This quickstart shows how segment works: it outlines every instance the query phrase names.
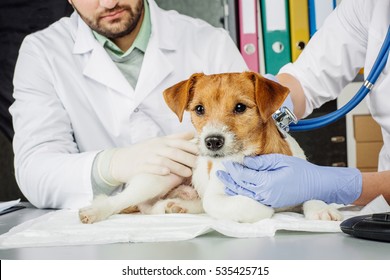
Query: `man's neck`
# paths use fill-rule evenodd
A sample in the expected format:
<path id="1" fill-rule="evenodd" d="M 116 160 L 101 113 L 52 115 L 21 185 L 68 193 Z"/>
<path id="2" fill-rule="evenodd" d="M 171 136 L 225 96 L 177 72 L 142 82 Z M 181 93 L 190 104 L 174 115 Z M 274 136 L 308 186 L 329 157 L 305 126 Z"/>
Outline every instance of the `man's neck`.
<path id="1" fill-rule="evenodd" d="M 111 40 L 124 52 L 125 52 L 131 47 L 135 40 L 141 28 L 144 17 L 145 12 L 144 10 L 137 24 L 137 25 L 133 31 L 129 34 L 119 38 L 113 39 Z"/>

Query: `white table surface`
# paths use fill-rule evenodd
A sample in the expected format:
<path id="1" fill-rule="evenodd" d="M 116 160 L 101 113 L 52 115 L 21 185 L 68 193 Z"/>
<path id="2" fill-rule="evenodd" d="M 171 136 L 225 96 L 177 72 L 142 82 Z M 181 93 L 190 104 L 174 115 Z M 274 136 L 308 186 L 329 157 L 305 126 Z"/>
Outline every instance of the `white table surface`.
<path id="1" fill-rule="evenodd" d="M 344 259 L 351 260 L 367 260 L 390 259 L 390 243 L 353 238 L 343 233 L 317 233 L 282 231 L 278 231 L 274 237 L 252 238 L 239 239 L 227 237 L 215 232 L 209 233 L 187 241 L 152 243 L 122 243 L 102 245 L 74 246 L 47 247 L 24 248 L 0 250 L 0 259 L 86 259 L 93 260 L 98 259 L 149 260 L 147 259 L 186 260 L 190 259 L 197 260 L 222 260 L 235 259 L 240 260 L 245 259 L 252 260 L 256 259 L 263 260 L 340 260 Z M 5 233 L 13 227 L 23 222 L 40 216 L 52 210 L 43 210 L 32 208 L 27 208 L 1 216 L 0 217 L 0 234 Z"/>

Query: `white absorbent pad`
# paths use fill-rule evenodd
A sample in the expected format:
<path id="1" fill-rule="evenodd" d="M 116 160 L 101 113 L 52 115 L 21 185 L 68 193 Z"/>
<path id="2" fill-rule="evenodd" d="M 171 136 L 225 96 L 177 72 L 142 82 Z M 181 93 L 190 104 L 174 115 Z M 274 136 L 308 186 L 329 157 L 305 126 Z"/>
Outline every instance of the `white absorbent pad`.
<path id="1" fill-rule="evenodd" d="M 131 214 L 120 214 L 112 216 L 107 220 L 92 224 L 81 224 L 76 210 L 58 210 L 46 214 L 42 216 L 19 225 L 13 228 L 7 233 L 0 236 L 0 249 L 27 247 L 102 244 L 125 242 L 154 242 L 188 240 L 211 231 L 216 231 L 226 236 L 238 238 L 268 237 L 273 236 L 279 230 L 317 232 L 340 232 L 340 222 L 334 221 L 320 221 L 306 220 L 302 214 L 288 212 L 278 213 L 271 218 L 262 220 L 252 224 L 234 222 L 226 220 L 217 220 L 205 214 L 198 215 L 184 214 L 151 215 Z M 345 219 L 353 216 L 390 211 L 390 207 L 381 195 L 359 211 L 342 210 Z"/>

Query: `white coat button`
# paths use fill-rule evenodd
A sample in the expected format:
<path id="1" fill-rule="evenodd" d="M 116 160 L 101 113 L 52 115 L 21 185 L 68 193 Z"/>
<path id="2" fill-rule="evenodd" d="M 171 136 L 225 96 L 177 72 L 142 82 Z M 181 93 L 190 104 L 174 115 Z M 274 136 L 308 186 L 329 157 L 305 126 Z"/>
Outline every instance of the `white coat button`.
<path id="1" fill-rule="evenodd" d="M 135 108 L 133 112 L 135 113 L 139 112 L 139 108 Z"/>

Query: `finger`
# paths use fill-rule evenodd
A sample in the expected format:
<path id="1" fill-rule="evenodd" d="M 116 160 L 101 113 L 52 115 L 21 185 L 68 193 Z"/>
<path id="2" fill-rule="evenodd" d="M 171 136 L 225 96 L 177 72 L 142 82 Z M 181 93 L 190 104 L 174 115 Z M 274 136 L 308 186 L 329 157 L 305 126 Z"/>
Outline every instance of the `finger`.
<path id="1" fill-rule="evenodd" d="M 257 171 L 249 169 L 248 168 L 245 174 L 245 178 L 244 176 L 239 183 L 242 187 L 247 189 L 252 192 L 258 193 L 262 193 L 261 192 L 262 189 L 267 188 L 268 176 L 270 175 L 266 172 L 270 172 L 268 171 Z"/>
<path id="2" fill-rule="evenodd" d="M 230 178 L 229 174 L 224 171 L 220 170 L 218 170 L 217 172 L 216 170 L 216 175 L 219 180 L 224 184 L 225 188 L 225 193 L 229 195 L 237 195 L 237 193 L 228 187 L 232 186 L 235 187 L 235 182 Z"/>
<path id="3" fill-rule="evenodd" d="M 266 183 L 267 171 L 260 171 L 249 169 L 238 163 L 232 162 L 224 162 L 223 164 L 236 184 L 252 192 L 256 192 L 260 188 L 264 187 Z"/>
<path id="4" fill-rule="evenodd" d="M 192 169 L 189 167 L 166 157 L 157 156 L 149 161 L 152 164 L 161 166 L 169 169 L 171 173 L 175 174 L 181 177 L 190 177 L 192 174 Z"/>
<path id="5" fill-rule="evenodd" d="M 235 182 L 240 185 L 242 186 L 242 184 L 244 181 L 243 179 L 247 177 L 247 173 L 252 170 L 250 169 L 249 169 L 238 163 L 230 161 L 225 161 L 227 162 L 223 162 L 223 164 L 227 171 Z"/>
<path id="6" fill-rule="evenodd" d="M 169 168 L 166 168 L 168 167 L 152 164 L 143 164 L 137 171 L 137 173 L 146 173 L 158 175 L 163 176 L 169 175 L 171 173 Z"/>
<path id="7" fill-rule="evenodd" d="M 198 155 L 199 153 L 199 149 L 197 144 L 193 142 L 187 140 L 177 139 L 172 139 L 167 143 L 168 147 L 169 147 L 182 150 L 192 154 L 194 155 Z"/>
<path id="8" fill-rule="evenodd" d="M 181 184 L 184 180 L 184 178 L 175 174 L 172 174 L 172 173 L 163 177 L 167 178 L 169 180 L 169 184 L 173 187 L 175 187 Z"/>
<path id="9" fill-rule="evenodd" d="M 162 157 L 167 158 L 180 164 L 191 168 L 195 167 L 197 159 L 197 156 L 191 153 L 189 153 L 180 149 L 172 148 L 168 147 L 163 149 L 158 152 L 158 155 Z"/>
<path id="10" fill-rule="evenodd" d="M 228 196 L 233 196 L 238 195 L 238 194 L 227 187 L 225 187 L 225 194 L 230 195 Z"/>
<path id="11" fill-rule="evenodd" d="M 268 155 L 264 155 L 253 157 L 245 157 L 244 160 L 243 165 L 244 165 L 249 168 L 255 170 L 274 170 L 284 166 L 282 162 L 284 157 L 286 157 L 286 156 L 279 154 L 266 154 Z"/>
<path id="12" fill-rule="evenodd" d="M 254 198 L 254 193 L 244 188 L 239 185 L 233 180 L 229 174 L 224 171 L 219 170 L 216 174 L 217 176 L 225 186 L 226 188 L 225 192 L 227 193 L 230 192 L 236 195 L 238 194 L 241 195 L 247 196 L 253 198 Z"/>
<path id="13" fill-rule="evenodd" d="M 184 179 L 184 178 L 179 176 L 175 174 L 170 173 L 170 174 L 162 176 L 159 176 L 159 181 L 161 185 L 165 185 L 170 187 L 170 189 L 174 188 L 183 183 Z M 153 186 L 149 186 L 152 187 L 153 189 Z M 155 186 L 158 187 L 160 186 Z"/>
<path id="14" fill-rule="evenodd" d="M 234 182 L 241 186 L 243 186 L 243 178 L 246 178 L 247 175 L 245 173 L 247 172 L 246 168 L 242 165 L 238 163 L 230 161 L 225 161 L 227 162 L 223 162 L 223 164 L 230 176 Z"/>
<path id="15" fill-rule="evenodd" d="M 165 138 L 170 139 L 175 139 L 190 140 L 194 138 L 195 134 L 195 132 L 193 131 L 188 131 L 186 132 L 178 133 L 165 136 Z"/>

